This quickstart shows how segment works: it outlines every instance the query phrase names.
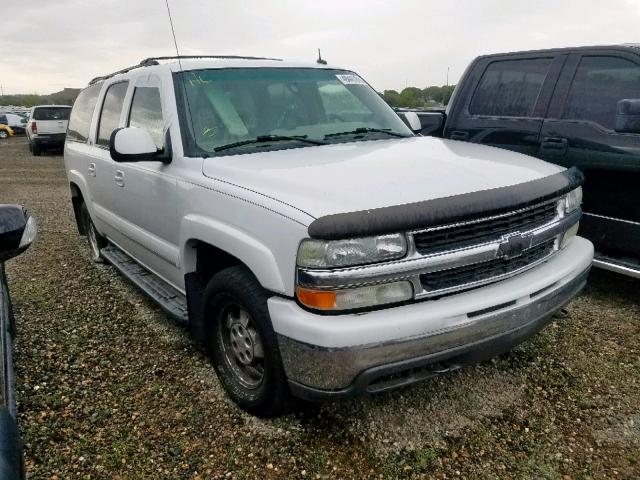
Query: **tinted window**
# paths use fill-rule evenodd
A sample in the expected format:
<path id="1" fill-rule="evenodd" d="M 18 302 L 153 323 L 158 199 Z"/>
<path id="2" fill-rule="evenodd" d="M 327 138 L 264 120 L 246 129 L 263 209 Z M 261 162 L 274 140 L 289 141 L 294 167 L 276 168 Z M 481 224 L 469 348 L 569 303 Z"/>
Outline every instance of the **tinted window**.
<path id="1" fill-rule="evenodd" d="M 103 146 L 108 146 L 111 134 L 119 125 L 119 121 L 128 84 L 128 82 L 121 82 L 109 86 L 104 99 L 100 117 L 98 137 L 96 143 Z"/>
<path id="2" fill-rule="evenodd" d="M 486 70 L 475 93 L 469 108 L 469 112 L 474 115 L 502 116 L 515 117 L 528 117 L 532 116 L 536 102 L 552 61 L 550 58 L 501 61 L 491 63 Z"/>
<path id="3" fill-rule="evenodd" d="M 134 92 L 128 125 L 132 127 L 144 128 L 150 133 L 158 148 L 163 148 L 163 137 L 164 125 L 160 94 L 158 88 L 152 87 L 137 87 Z"/>
<path id="4" fill-rule="evenodd" d="M 33 117 L 34 120 L 68 120 L 70 115 L 71 107 L 39 107 L 34 110 Z"/>
<path id="5" fill-rule="evenodd" d="M 640 67 L 631 61 L 614 57 L 584 57 L 581 61 L 574 78 L 566 104 L 564 117 L 569 119 L 593 121 L 609 129 L 614 129 L 617 101 L 624 99 L 640 99 Z"/>
<path id="6" fill-rule="evenodd" d="M 8 124 L 8 121 L 6 115 L 0 115 L 0 124 Z"/>
<path id="7" fill-rule="evenodd" d="M 101 88 L 101 83 L 87 88 L 81 92 L 74 103 L 72 111 L 70 116 L 67 134 L 67 140 L 86 142 L 89 135 L 89 131 L 98 96 Z"/>

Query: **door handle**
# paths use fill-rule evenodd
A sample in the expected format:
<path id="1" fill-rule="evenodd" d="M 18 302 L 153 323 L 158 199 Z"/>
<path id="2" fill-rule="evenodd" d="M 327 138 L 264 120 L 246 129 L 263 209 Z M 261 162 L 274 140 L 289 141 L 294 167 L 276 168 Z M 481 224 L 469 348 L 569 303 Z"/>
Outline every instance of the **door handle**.
<path id="1" fill-rule="evenodd" d="M 89 163 L 88 168 L 88 169 L 90 176 L 95 177 L 96 175 L 96 167 L 95 163 Z"/>
<path id="2" fill-rule="evenodd" d="M 540 150 L 542 154 L 546 154 L 558 156 L 563 155 L 567 152 L 568 146 L 568 141 L 566 138 L 556 137 L 543 137 L 540 144 Z"/>
<path id="3" fill-rule="evenodd" d="M 469 137 L 469 132 L 465 131 L 452 131 L 450 135 L 450 139 L 455 140 L 464 141 L 468 139 Z"/>
<path id="4" fill-rule="evenodd" d="M 120 170 L 116 170 L 115 177 L 114 176 L 115 184 L 120 187 L 124 187 L 125 183 L 124 178 L 124 172 Z"/>

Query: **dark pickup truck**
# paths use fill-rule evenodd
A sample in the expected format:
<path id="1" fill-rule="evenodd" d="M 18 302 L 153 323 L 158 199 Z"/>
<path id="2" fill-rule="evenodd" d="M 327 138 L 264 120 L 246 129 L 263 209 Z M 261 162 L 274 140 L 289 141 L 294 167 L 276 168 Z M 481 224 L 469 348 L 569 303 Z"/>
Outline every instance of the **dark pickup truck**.
<path id="1" fill-rule="evenodd" d="M 456 88 L 446 111 L 419 112 L 423 135 L 441 136 L 450 139 L 486 144 L 527 154 L 565 167 L 576 166 L 585 174 L 583 214 L 579 233 L 593 242 L 597 251 L 594 265 L 640 278 L 640 45 L 567 48 L 480 56 L 467 68 Z"/>

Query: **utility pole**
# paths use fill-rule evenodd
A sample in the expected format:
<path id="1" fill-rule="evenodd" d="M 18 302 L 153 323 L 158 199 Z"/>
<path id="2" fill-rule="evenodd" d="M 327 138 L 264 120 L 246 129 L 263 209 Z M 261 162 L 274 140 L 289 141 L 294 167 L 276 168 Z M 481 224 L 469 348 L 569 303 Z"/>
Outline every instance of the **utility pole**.
<path id="1" fill-rule="evenodd" d="M 4 96 L 3 86 L 0 84 L 0 95 Z"/>
<path id="2" fill-rule="evenodd" d="M 448 65 L 447 69 L 446 80 L 446 85 L 448 88 L 449 84 L 449 72 L 450 68 Z"/>

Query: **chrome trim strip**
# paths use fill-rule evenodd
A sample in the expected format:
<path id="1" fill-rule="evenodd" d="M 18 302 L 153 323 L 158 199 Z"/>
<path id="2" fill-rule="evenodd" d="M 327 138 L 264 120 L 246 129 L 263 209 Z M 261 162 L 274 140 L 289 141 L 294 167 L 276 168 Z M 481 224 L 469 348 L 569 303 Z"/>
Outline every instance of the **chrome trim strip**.
<path id="1" fill-rule="evenodd" d="M 297 273 L 298 285 L 305 287 L 317 289 L 335 289 L 359 286 L 417 277 L 421 274 L 481 263 L 505 257 L 499 253 L 503 242 L 502 238 L 485 244 L 422 256 L 416 252 L 414 244 L 410 240 L 408 256 L 403 259 L 395 261 L 369 265 L 336 269 L 312 269 L 298 268 Z M 578 222 L 582 211 L 578 209 L 566 216 L 539 228 L 525 232 L 519 232 L 527 243 L 526 250 L 556 238 Z M 423 293 L 418 291 L 415 298 Z"/>
<path id="2" fill-rule="evenodd" d="M 596 257 L 593 261 L 593 265 L 600 268 L 632 277 L 640 279 L 640 269 L 637 270 L 623 265 L 600 259 Z"/>
<path id="3" fill-rule="evenodd" d="M 622 219 L 596 214 L 585 212 L 584 215 L 587 216 L 594 217 L 602 219 L 609 220 L 617 222 L 627 223 L 633 225 L 640 226 L 640 222 L 637 222 L 629 220 Z"/>

